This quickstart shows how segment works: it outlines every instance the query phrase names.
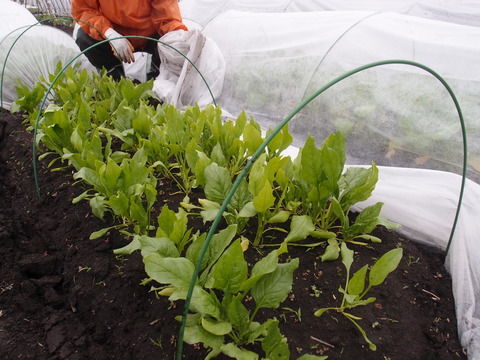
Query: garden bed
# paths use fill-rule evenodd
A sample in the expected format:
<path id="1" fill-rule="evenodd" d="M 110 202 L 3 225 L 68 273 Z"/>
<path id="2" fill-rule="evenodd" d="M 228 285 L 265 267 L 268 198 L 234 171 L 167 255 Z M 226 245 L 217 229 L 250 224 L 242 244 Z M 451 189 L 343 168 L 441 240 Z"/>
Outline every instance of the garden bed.
<path id="1" fill-rule="evenodd" d="M 71 168 L 53 172 L 45 167 L 47 160 L 39 163 L 41 198 L 37 198 L 32 167 L 32 133 L 26 132 L 20 117 L 0 110 L 0 189 L 3 197 L 0 206 L 0 329 L 0 359 L 126 359 L 174 359 L 180 325 L 174 318 L 183 313 L 183 302 L 173 304 L 164 297 L 158 297 L 140 282 L 147 277 L 140 253 L 134 253 L 127 257 L 113 255 L 113 250 L 126 244 L 127 240 L 116 231 L 96 240 L 89 240 L 89 235 L 108 224 L 93 216 L 87 201 L 72 205 L 71 201 L 85 190 L 81 184 L 73 185 Z M 371 351 L 363 338 L 351 322 L 330 312 L 319 318 L 312 315 L 319 308 L 338 305 L 338 286 L 344 282 L 344 269 L 340 261 L 322 263 L 320 257 L 324 250 L 290 246 L 288 256 L 301 259 L 299 267 L 295 272 L 292 292 L 278 310 L 268 310 L 258 316 L 266 318 L 278 317 L 282 334 L 287 337 L 293 360 L 302 354 L 326 355 L 330 359 L 466 359 L 458 340 L 451 281 L 443 265 L 443 255 L 435 250 L 422 247 L 382 227 L 372 233 L 384 241 L 380 244 L 350 247 L 355 251 L 354 271 L 365 264 L 371 264 L 388 250 L 397 247 L 403 247 L 403 258 L 398 267 L 383 284 L 373 289 L 371 295 L 377 298 L 374 304 L 352 310 L 353 314 L 362 318 L 361 323 L 371 341 L 377 345 L 377 351 Z M 156 209 L 166 203 L 175 208 L 182 197 L 168 179 L 163 179 L 158 190 L 162 200 Z M 184 359 L 203 359 L 206 351 L 201 347 L 184 345 Z M 259 252 L 250 252 L 248 256 L 261 256 Z"/>

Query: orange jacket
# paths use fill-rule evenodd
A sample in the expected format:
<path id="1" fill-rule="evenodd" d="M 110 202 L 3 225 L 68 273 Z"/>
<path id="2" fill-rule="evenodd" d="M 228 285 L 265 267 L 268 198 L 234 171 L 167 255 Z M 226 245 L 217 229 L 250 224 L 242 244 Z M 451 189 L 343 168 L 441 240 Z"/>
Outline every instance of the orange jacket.
<path id="1" fill-rule="evenodd" d="M 188 30 L 183 23 L 177 0 L 72 0 L 71 5 L 72 16 L 79 24 L 88 35 L 97 40 L 105 40 L 104 32 L 109 28 L 112 28 L 122 35 L 136 35 L 140 36 L 151 37 L 158 33 L 161 36 L 168 32 L 181 29 Z M 136 50 L 142 49 L 147 40 L 135 38 L 129 38 L 129 40 Z"/>

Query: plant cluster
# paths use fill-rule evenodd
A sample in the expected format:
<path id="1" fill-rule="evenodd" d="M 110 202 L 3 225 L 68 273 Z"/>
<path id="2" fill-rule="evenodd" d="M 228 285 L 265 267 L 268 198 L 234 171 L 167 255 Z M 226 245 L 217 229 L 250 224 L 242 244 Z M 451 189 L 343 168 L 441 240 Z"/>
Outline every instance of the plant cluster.
<path id="1" fill-rule="evenodd" d="M 143 283 L 151 283 L 159 295 L 168 296 L 171 301 L 186 300 L 189 284 L 194 282 L 190 313 L 186 319 L 185 342 L 190 344 L 201 343 L 209 349 L 208 360 L 222 353 L 238 359 L 258 359 L 258 354 L 250 350 L 255 343 L 259 343 L 266 359 L 290 359 L 287 340 L 280 332 L 276 317 L 259 323 L 255 317 L 262 308 L 278 308 L 291 291 L 294 272 L 301 259 L 280 262 L 280 257 L 291 245 L 324 246 L 323 261 L 334 260 L 341 254 L 348 273 L 352 251 L 346 245 L 381 241 L 369 234 L 379 224 L 393 229 L 397 226 L 380 216 L 381 203 L 365 208 L 351 224 L 349 217 L 351 206 L 370 197 L 378 178 L 378 170 L 374 164 L 369 168 L 345 168 L 345 139 L 341 133 L 332 134 L 318 147 L 310 136 L 295 159 L 281 154 L 293 142 L 287 126 L 270 141 L 265 152 L 255 161 L 247 178 L 243 179 L 223 215 L 226 227 L 213 236 L 205 254 L 201 254 L 208 235 L 189 226 L 189 217 L 201 216 L 205 223 L 215 219 L 238 174 L 265 139 L 258 123 L 243 113 L 234 121 L 223 119 L 220 107 L 207 106 L 204 110 L 195 105 L 181 111 L 170 105 L 153 104 L 152 81 L 137 85 L 126 79 L 116 82 L 107 76 L 69 70 L 53 84 L 49 106 L 41 113 L 38 107 L 54 77 L 40 81 L 32 91 L 21 83 L 17 89 L 19 98 L 12 111 L 26 111 L 26 122 L 37 131 L 36 142 L 48 150 L 41 157 L 55 155 L 50 165 L 57 161 L 74 168 L 74 178 L 90 187 L 73 201 L 88 200 L 94 214 L 102 219 L 110 212 L 119 222 L 93 233 L 91 239 L 102 236 L 114 227 L 133 240 L 125 248 L 115 250 L 116 254 L 129 254 L 134 251 L 141 251 L 148 279 Z M 372 301 L 361 299 L 371 287 L 379 285 L 398 264 L 400 249 L 391 261 L 379 260 L 370 271 L 370 284 L 364 289 L 360 277 L 366 274 L 367 267 L 347 281 L 342 304 L 337 310 L 348 316 L 343 310 Z M 184 195 L 184 200 L 175 211 L 164 204 L 157 219 L 151 219 L 152 210 L 158 202 L 157 183 L 163 177 L 172 179 Z M 250 268 L 243 255 L 250 245 L 257 247 L 265 244 L 265 234 L 274 230 L 286 233 L 276 248 Z M 204 196 L 195 205 L 189 196 L 194 188 L 200 188 Z M 256 225 L 257 233 L 248 240 L 247 225 Z M 252 309 L 244 304 L 247 296 L 255 301 Z M 301 359 L 320 359 L 325 357 L 302 355 Z M 195 270 L 198 259 L 202 259 L 198 274 Z M 304 243 L 309 239 L 317 239 L 315 243 Z"/>

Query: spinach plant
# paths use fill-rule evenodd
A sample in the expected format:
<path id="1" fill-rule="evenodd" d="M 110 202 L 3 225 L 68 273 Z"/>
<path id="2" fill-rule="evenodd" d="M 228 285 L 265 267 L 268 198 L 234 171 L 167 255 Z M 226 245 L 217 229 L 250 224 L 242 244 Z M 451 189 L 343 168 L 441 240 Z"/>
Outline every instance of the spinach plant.
<path id="1" fill-rule="evenodd" d="M 354 251 L 349 249 L 344 241 L 341 245 L 341 250 L 342 262 L 346 269 L 346 273 L 345 288 L 340 287 L 339 292 L 343 294 L 340 306 L 323 308 L 316 311 L 314 315 L 319 317 L 329 310 L 334 310 L 343 315 L 356 326 L 368 344 L 371 350 L 376 350 L 376 345 L 371 342 L 367 336 L 364 330 L 357 321 L 362 319 L 346 311 L 360 306 L 364 306 L 376 301 L 375 297 L 364 298 L 373 287 L 382 284 L 388 275 L 396 269 L 403 255 L 403 249 L 399 248 L 394 249 L 387 252 L 379 259 L 375 263 L 369 270 L 369 266 L 365 265 L 350 277 L 350 269 L 353 262 Z"/>
<path id="2" fill-rule="evenodd" d="M 382 240 L 368 234 L 379 224 L 391 229 L 399 226 L 380 216 L 380 211 L 383 204 L 379 203 L 366 208 L 360 212 L 353 225 L 349 223 L 350 208 L 357 203 L 368 199 L 373 191 L 378 180 L 378 169 L 373 162 L 371 168 L 349 167 L 344 172 L 345 162 L 345 139 L 341 133 L 329 135 L 318 149 L 313 138 L 309 137 L 294 163 L 293 169 L 290 174 L 284 175 L 278 182 L 282 184 L 287 193 L 283 196 L 285 207 L 293 210 L 297 214 L 292 219 L 290 232 L 285 241 L 291 243 L 302 240 L 310 236 L 326 239 L 322 241 L 326 246 L 326 251 L 322 257 L 323 261 L 333 260 L 339 257 L 339 244 L 343 242 L 355 242 L 359 244 L 365 244 L 354 239 L 361 239 L 377 242 Z"/>
<path id="3" fill-rule="evenodd" d="M 250 273 L 244 255 L 244 248 L 240 240 L 233 240 L 236 232 L 235 225 L 231 225 L 214 236 L 203 261 L 194 289 L 184 339 L 189 344 L 201 343 L 210 351 L 205 359 L 211 359 L 221 354 L 240 359 L 259 359 L 258 355 L 248 347 L 259 341 L 267 359 L 290 359 L 290 353 L 286 339 L 279 331 L 277 319 L 273 318 L 260 323 L 254 320 L 261 308 L 278 308 L 291 290 L 294 270 L 298 267 L 298 258 L 285 263 L 279 263 L 279 256 L 285 249 L 274 250 L 254 265 Z M 188 287 L 194 275 L 194 266 L 205 237 L 200 235 L 187 248 L 184 256 L 178 256 L 172 241 L 167 247 L 168 237 L 157 242 L 162 246 L 148 246 L 148 251 L 145 251 L 146 242 L 140 242 L 146 271 L 150 278 L 163 285 L 158 294 L 168 296 L 171 301 L 185 300 Z M 249 309 L 244 301 L 248 294 L 254 301 L 254 305 Z M 310 356 L 303 359 L 323 359 L 326 357 L 314 357 Z"/>

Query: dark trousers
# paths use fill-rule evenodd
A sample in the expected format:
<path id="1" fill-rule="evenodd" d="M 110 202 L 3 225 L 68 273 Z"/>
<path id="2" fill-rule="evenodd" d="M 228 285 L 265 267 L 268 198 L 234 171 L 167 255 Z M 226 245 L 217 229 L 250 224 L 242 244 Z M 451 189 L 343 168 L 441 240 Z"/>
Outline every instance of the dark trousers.
<path id="1" fill-rule="evenodd" d="M 92 65 L 93 65 L 98 69 L 106 68 L 108 74 L 117 80 L 125 76 L 125 74 L 122 61 L 115 56 L 109 43 L 105 42 L 85 52 L 85 55 Z M 160 58 L 158 52 L 157 41 L 148 40 L 146 46 L 141 51 L 152 54 L 152 63 L 150 71 L 147 74 L 147 79 L 155 78 L 159 73 Z M 100 42 L 97 40 L 91 37 L 80 27 L 77 34 L 76 42 L 80 49 L 82 51 Z M 157 38 L 160 36 L 156 35 L 151 38 Z"/>

